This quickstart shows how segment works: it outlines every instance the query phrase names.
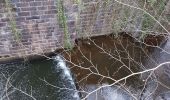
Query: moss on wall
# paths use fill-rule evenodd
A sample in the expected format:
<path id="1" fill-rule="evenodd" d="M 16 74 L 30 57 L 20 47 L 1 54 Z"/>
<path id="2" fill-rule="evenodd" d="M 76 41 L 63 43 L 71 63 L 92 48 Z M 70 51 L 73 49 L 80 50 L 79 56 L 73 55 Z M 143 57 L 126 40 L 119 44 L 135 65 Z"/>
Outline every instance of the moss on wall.
<path id="1" fill-rule="evenodd" d="M 11 6 L 11 1 L 9 0 L 5 0 L 5 3 L 8 15 L 9 15 L 9 18 L 10 22 L 9 20 L 11 31 L 12 29 L 12 33 L 14 34 L 15 41 L 16 40 L 19 44 L 21 40 L 20 38 L 20 34 L 22 34 L 18 31 L 15 18 L 14 18 L 12 10 L 13 8 Z"/>
<path id="2" fill-rule="evenodd" d="M 58 5 L 57 11 L 58 9 L 58 13 L 59 25 L 63 28 L 64 32 L 64 47 L 68 49 L 72 49 L 73 48 L 73 44 L 72 46 L 70 36 L 68 29 L 67 22 L 67 20 L 64 9 L 63 2 L 62 0 L 58 0 L 58 4 L 57 7 Z"/>

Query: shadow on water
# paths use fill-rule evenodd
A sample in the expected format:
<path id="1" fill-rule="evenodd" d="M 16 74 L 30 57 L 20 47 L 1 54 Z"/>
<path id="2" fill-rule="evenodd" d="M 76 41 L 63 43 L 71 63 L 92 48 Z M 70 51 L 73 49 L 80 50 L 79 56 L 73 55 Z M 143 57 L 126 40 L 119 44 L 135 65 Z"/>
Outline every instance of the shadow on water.
<path id="1" fill-rule="evenodd" d="M 4 64 L 0 64 L 0 100 L 8 100 L 8 98 L 12 100 L 78 100 L 87 96 L 86 100 L 150 100 L 154 100 L 152 97 L 150 98 L 144 96 L 152 92 L 157 85 L 155 85 L 155 79 L 161 79 L 161 77 L 155 78 L 155 74 L 150 77 L 147 82 L 145 81 L 149 74 L 142 74 L 133 76 L 115 83 L 115 81 L 119 80 L 133 73 L 145 70 L 149 68 L 153 68 L 157 64 L 153 61 L 159 61 L 164 58 L 162 54 L 160 54 L 161 50 L 155 49 L 145 45 L 152 45 L 159 46 L 162 40 L 162 37 L 157 37 L 153 39 L 152 36 L 147 38 L 143 42 L 145 43 L 139 43 L 138 41 L 126 34 L 122 34 L 121 36 L 116 38 L 112 35 L 93 37 L 89 39 L 80 39 L 76 40 L 76 46 L 72 50 L 68 51 L 63 50 L 57 53 L 61 54 L 56 56 L 51 60 L 46 59 L 42 60 L 36 60 L 28 62 L 13 62 Z M 158 88 L 158 92 L 158 93 L 154 95 L 169 95 L 159 93 L 159 91 L 164 91 Z M 158 73 L 159 71 L 156 72 L 157 75 L 165 75 L 162 73 Z M 100 87 L 104 87 L 95 92 L 94 91 Z M 166 78 L 166 83 L 170 82 Z M 165 100 L 163 99 L 156 99 L 159 100 Z M 88 95 L 91 91 L 92 93 Z"/>
<path id="2" fill-rule="evenodd" d="M 148 60 L 154 51 L 155 51 L 153 47 L 147 46 L 150 45 L 155 46 L 159 46 L 164 38 L 164 36 L 148 36 L 142 43 L 136 40 L 128 35 L 123 33 L 120 37 L 116 38 L 113 35 L 103 36 L 94 37 L 89 39 L 81 40 L 82 39 L 76 40 L 77 45 L 72 51 L 66 52 L 63 53 L 68 63 L 70 64 L 72 72 L 75 74 L 79 85 L 80 90 L 84 90 L 92 94 L 88 95 L 87 100 L 96 100 L 94 99 L 101 100 L 130 100 L 134 99 L 141 100 L 151 100 L 150 96 L 149 96 L 152 91 L 156 88 L 155 82 L 150 81 L 146 81 L 142 78 L 144 74 L 135 75 L 120 81 L 117 84 L 116 80 L 117 81 L 131 74 L 145 70 L 149 68 L 149 66 L 145 66 L 146 62 L 146 58 Z M 147 93 L 145 89 L 147 84 L 152 84 L 151 88 L 147 88 L 148 90 Z M 103 87 L 96 92 L 92 92 L 101 87 Z M 152 77 L 147 80 L 150 80 L 154 79 Z M 83 94 L 83 97 L 86 97 L 86 94 Z M 149 76 L 146 75 L 148 79 Z M 108 85 L 112 85 L 110 86 L 106 86 Z M 148 93 L 149 90 L 150 93 Z"/>

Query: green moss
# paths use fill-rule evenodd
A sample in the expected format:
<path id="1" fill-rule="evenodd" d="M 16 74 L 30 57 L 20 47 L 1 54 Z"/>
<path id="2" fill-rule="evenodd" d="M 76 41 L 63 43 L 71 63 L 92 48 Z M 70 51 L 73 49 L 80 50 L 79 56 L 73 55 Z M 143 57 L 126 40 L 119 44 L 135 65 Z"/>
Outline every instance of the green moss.
<path id="1" fill-rule="evenodd" d="M 148 35 L 148 33 L 144 31 L 140 34 L 139 39 L 140 40 L 144 41 L 142 40 L 145 39 Z"/>
<path id="2" fill-rule="evenodd" d="M 155 6 L 153 5 L 158 1 L 156 0 L 148 0 L 148 2 L 151 6 Z"/>
<path id="3" fill-rule="evenodd" d="M 144 19 L 142 25 L 142 30 L 144 30 L 144 31 L 152 29 L 153 26 L 155 22 L 148 14 L 144 14 L 143 17 Z"/>
<path id="4" fill-rule="evenodd" d="M 15 20 L 11 20 L 10 23 L 11 29 L 14 34 L 15 39 L 19 44 L 21 40 L 21 34 L 17 29 L 16 23 Z"/>
<path id="5" fill-rule="evenodd" d="M 11 29 L 13 34 L 14 34 L 15 39 L 19 44 L 20 42 L 21 39 L 20 38 L 20 32 L 18 31 L 15 19 L 12 13 L 12 9 L 10 4 L 12 3 L 8 0 L 5 0 L 5 2 L 8 13 L 10 21 L 9 24 L 10 22 Z"/>
<path id="6" fill-rule="evenodd" d="M 75 0 L 73 1 L 77 4 L 80 4 L 81 0 Z"/>
<path id="7" fill-rule="evenodd" d="M 80 15 L 81 11 L 83 8 L 82 1 L 80 0 L 75 0 L 78 7 L 78 12 L 76 14 L 76 28 L 75 26 L 76 30 L 76 34 L 80 35 L 78 36 L 83 36 L 83 35 L 80 30 L 81 30 L 79 25 L 80 21 Z"/>
<path id="8" fill-rule="evenodd" d="M 166 0 L 148 0 L 148 4 L 153 8 L 154 12 L 156 11 L 157 16 L 154 17 L 156 18 L 160 17 L 159 16 L 165 8 Z M 149 8 L 149 10 L 150 10 L 150 9 Z"/>
<path id="9" fill-rule="evenodd" d="M 122 16 L 112 22 L 112 29 L 113 29 L 115 34 L 116 34 L 122 31 L 122 29 L 123 29 L 127 26 L 129 18 L 128 20 L 129 16 L 130 18 L 130 13 L 129 9 L 123 9 L 122 12 L 123 10 Z"/>
<path id="10" fill-rule="evenodd" d="M 63 2 L 62 0 L 58 0 L 57 5 L 58 3 L 57 7 L 58 5 L 58 9 L 56 10 L 58 10 L 58 14 L 59 24 L 63 29 L 64 33 L 64 47 L 67 49 L 72 49 L 73 47 L 73 45 L 71 43 L 70 35 L 69 35 L 67 23 L 67 19 L 65 15 L 64 9 Z"/>
<path id="11" fill-rule="evenodd" d="M 160 14 L 165 8 L 165 2 L 167 1 L 163 0 L 159 3 L 158 7 L 159 6 L 158 12 L 159 10 Z"/>

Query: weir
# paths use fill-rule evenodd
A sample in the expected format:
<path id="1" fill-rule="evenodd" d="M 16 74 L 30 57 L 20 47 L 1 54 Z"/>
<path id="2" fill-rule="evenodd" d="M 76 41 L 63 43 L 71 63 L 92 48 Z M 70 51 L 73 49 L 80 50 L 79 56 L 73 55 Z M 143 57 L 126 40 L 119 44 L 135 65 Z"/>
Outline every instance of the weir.
<path id="1" fill-rule="evenodd" d="M 38 99 L 55 100 L 95 100 L 93 99 L 102 100 L 113 100 L 117 99 L 122 100 L 153 100 L 161 98 L 168 98 L 169 89 L 163 85 L 169 86 L 169 69 L 163 69 L 170 66 L 164 66 L 159 69 L 155 70 L 155 73 L 150 76 L 151 72 L 132 76 L 117 83 L 114 82 L 131 74 L 153 68 L 158 64 L 164 62 L 163 57 L 169 59 L 167 54 L 161 49 L 169 51 L 166 49 L 168 41 L 166 42 L 161 42 L 165 40 L 154 42 L 156 47 L 157 46 L 163 49 L 146 46 L 146 42 L 149 46 L 153 41 L 150 36 L 143 44 L 139 43 L 139 42 L 126 34 L 123 34 L 117 38 L 111 34 L 112 35 L 101 36 L 90 38 L 84 40 L 82 39 L 76 40 L 76 47 L 69 51 L 63 50 L 56 53 L 56 56 L 50 57 L 45 59 L 29 61 L 30 62 L 15 62 L 0 64 L 0 90 L 1 100 L 5 100 L 9 98 L 14 100 L 23 99 L 27 99 L 34 100 Z M 159 84 L 158 81 L 162 82 L 164 85 Z M 156 40 L 159 40 L 158 36 Z M 124 63 L 124 67 L 122 66 Z M 147 95 L 151 93 L 151 95 Z M 146 81 L 144 80 L 149 79 Z"/>
<path id="2" fill-rule="evenodd" d="M 0 64 L 0 100 L 6 100 L 10 99 L 15 100 L 35 100 L 39 99 L 44 100 L 80 100 L 79 93 L 79 92 L 76 88 L 74 78 L 73 78 L 71 73 L 65 62 L 62 58 L 62 56 L 56 55 L 53 60 L 49 61 L 45 60 L 36 62 L 36 61 L 30 63 L 24 62 L 13 62 L 6 64 Z"/>
<path id="3" fill-rule="evenodd" d="M 0 0 L 0 100 L 81 100 L 160 100 L 169 99 L 170 85 L 170 68 L 168 63 L 170 58 L 169 48 L 170 40 L 169 41 L 170 21 L 170 0 Z"/>

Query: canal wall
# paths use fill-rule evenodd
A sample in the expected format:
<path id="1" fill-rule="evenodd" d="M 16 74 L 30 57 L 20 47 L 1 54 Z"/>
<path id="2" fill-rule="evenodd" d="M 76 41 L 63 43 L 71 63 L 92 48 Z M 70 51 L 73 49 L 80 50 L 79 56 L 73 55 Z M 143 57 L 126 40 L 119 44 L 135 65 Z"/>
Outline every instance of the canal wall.
<path id="1" fill-rule="evenodd" d="M 12 58 L 21 58 L 29 56 L 37 55 L 41 55 L 47 53 L 53 52 L 58 49 L 70 47 L 74 45 L 74 41 L 76 38 L 93 36 L 104 35 L 112 33 L 118 33 L 124 31 L 133 32 L 137 29 L 141 30 L 141 26 L 143 11 L 129 7 L 113 0 L 1 0 L 0 3 L 0 60 Z M 145 4 L 137 1 L 139 0 L 134 0 L 130 1 L 128 0 L 124 0 L 124 2 L 128 1 L 129 5 L 134 5 L 139 4 L 138 6 Z M 134 33 L 133 36 L 138 37 L 139 34 Z"/>

